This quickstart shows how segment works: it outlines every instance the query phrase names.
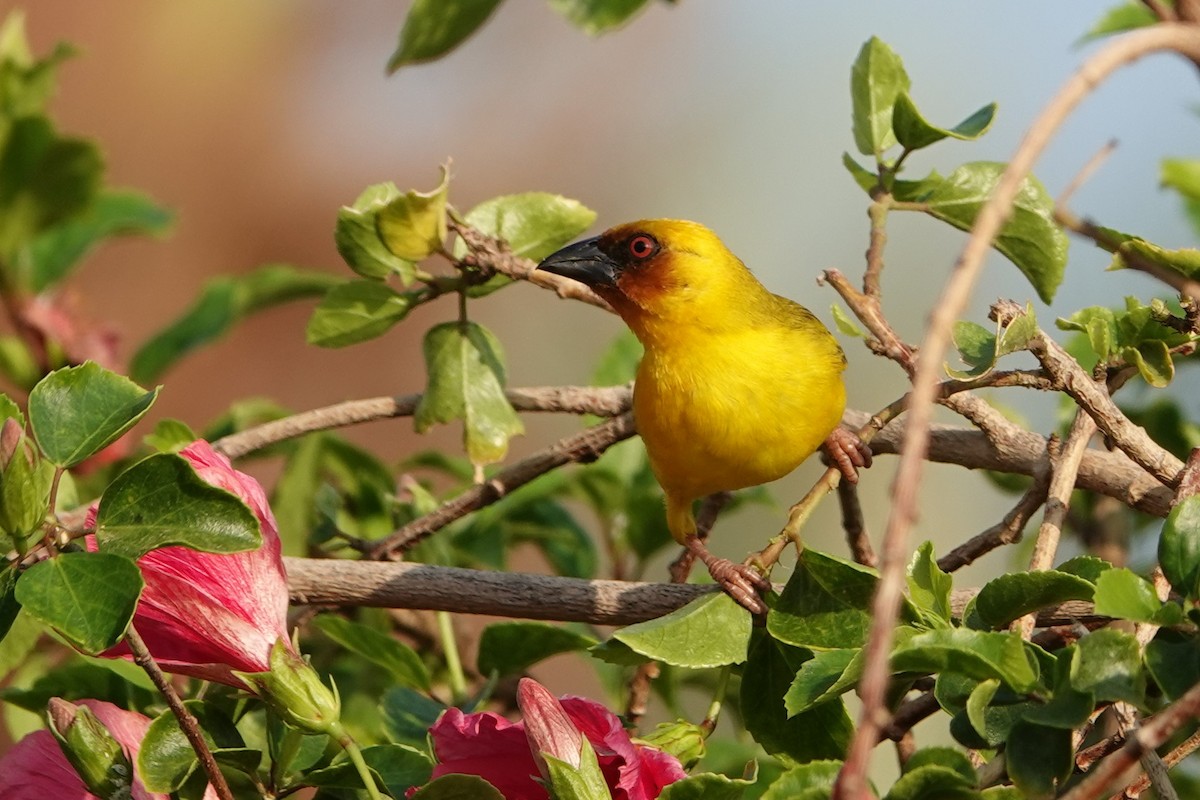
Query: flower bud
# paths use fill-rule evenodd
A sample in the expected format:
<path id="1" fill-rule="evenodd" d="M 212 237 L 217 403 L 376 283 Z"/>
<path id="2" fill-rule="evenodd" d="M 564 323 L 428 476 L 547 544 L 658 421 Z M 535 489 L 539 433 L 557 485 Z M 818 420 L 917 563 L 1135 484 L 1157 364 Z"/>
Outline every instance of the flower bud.
<path id="1" fill-rule="evenodd" d="M 23 437 L 23 431 L 16 419 L 10 417 L 5 419 L 3 425 L 0 429 L 0 470 L 7 469 Z"/>
<path id="2" fill-rule="evenodd" d="M 54 466 L 43 460 L 33 443 L 14 419 L 8 417 L 0 428 L 0 529 L 10 536 L 17 551 L 23 553 L 26 535 L 40 526 L 46 518 L 54 473 Z"/>
<path id="3" fill-rule="evenodd" d="M 319 675 L 306 660 L 280 638 L 270 652 L 270 671 L 255 673 L 235 672 L 252 690 L 259 694 L 286 723 L 304 732 L 329 735 L 340 740 L 345 734 L 340 725 L 340 701 L 335 687 L 331 689 L 323 683 Z"/>
<path id="4" fill-rule="evenodd" d="M 121 745 L 87 706 L 77 706 L 58 698 L 49 701 L 48 716 L 51 730 L 67 759 L 90 792 L 100 798 L 128 797 L 132 794 L 133 768 Z"/>
<path id="5" fill-rule="evenodd" d="M 517 703 L 522 712 L 526 736 L 544 777 L 548 777 L 542 755 L 550 755 L 576 768 L 580 767 L 580 757 L 583 735 L 567 715 L 560 702 L 552 693 L 539 683 L 529 678 L 522 678 L 518 684 Z"/>
<path id="6" fill-rule="evenodd" d="M 675 756 L 681 763 L 685 770 L 690 770 L 704 756 L 706 751 L 704 730 L 698 725 L 682 720 L 671 723 L 661 723 L 651 732 L 637 740 L 644 744 Z"/>

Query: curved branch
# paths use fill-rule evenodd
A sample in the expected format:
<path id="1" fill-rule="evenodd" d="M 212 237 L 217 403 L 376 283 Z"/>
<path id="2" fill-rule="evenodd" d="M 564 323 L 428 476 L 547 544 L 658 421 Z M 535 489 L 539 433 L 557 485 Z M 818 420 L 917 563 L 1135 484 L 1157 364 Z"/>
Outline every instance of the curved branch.
<path id="1" fill-rule="evenodd" d="M 299 413 L 223 437 L 212 443 L 214 449 L 233 459 L 241 457 L 270 445 L 309 433 L 390 418 L 409 416 L 415 413 L 423 394 L 411 394 L 348 401 Z M 608 387 L 556 386 L 507 389 L 505 395 L 516 410 L 531 412 L 558 412 L 615 416 L 629 410 L 632 400 L 632 388 L 627 385 Z"/>
<path id="2" fill-rule="evenodd" d="M 486 482 L 476 485 L 433 511 L 405 525 L 383 540 L 369 543 L 368 555 L 376 559 L 384 559 L 413 546 L 424 538 L 461 517 L 495 501 L 550 470 L 568 463 L 593 460 L 614 444 L 630 437 L 636 432 L 632 412 L 627 412 L 564 439 L 502 470 Z"/>
<path id="3" fill-rule="evenodd" d="M 884 703 L 888 679 L 887 654 L 891 648 L 895 618 L 901 601 L 909 529 L 917 517 L 917 493 L 927 450 L 937 381 L 953 325 L 967 303 L 988 249 L 1010 214 L 1014 199 L 1037 158 L 1074 108 L 1113 71 L 1145 55 L 1160 50 L 1175 50 L 1193 59 L 1200 58 L 1200 30 L 1191 25 L 1163 24 L 1119 38 L 1098 52 L 1060 89 L 1027 133 L 992 194 L 979 213 L 970 236 L 940 297 L 933 307 L 927 334 L 918 352 L 908 429 L 893 490 L 893 502 L 881 549 L 881 580 L 872 611 L 873 622 L 866 650 L 866 669 L 860 685 L 863 705 L 855 735 L 833 793 L 834 800 L 857 800 L 869 796 L 866 777 L 871 752 L 887 719 Z"/>

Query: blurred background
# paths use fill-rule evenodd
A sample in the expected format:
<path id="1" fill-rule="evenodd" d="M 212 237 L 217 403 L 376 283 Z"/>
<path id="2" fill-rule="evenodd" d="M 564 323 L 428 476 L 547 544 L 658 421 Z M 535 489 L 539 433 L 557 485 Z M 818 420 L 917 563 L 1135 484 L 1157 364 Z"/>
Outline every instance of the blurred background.
<path id="1" fill-rule="evenodd" d="M 598 212 L 597 230 L 631 219 L 664 216 L 696 219 L 714 228 L 772 290 L 806 303 L 829 324 L 836 294 L 813 280 L 826 267 L 860 278 L 867 241 L 866 197 L 841 166 L 842 152 L 851 151 L 849 70 L 862 42 L 877 34 L 904 59 L 918 106 L 934 124 L 951 126 L 991 100 L 1000 104 L 995 127 L 978 143 L 943 142 L 908 161 L 912 178 L 970 160 L 1007 160 L 1036 113 L 1096 46 L 1080 38 L 1113 2 L 911 1 L 903 3 L 685 0 L 650 4 L 627 28 L 590 40 L 541 1 L 504 3 L 482 31 L 445 59 L 384 76 L 409 4 L 376 0 L 209 0 L 198 2 L 39 0 L 21 5 L 5 1 L 2 12 L 23 5 L 36 52 L 67 39 L 82 53 L 63 67 L 53 111 L 63 132 L 97 139 L 106 154 L 111 183 L 144 190 L 179 215 L 166 240 L 122 240 L 93 256 L 74 281 L 90 314 L 119 326 L 126 353 L 181 314 L 207 279 L 278 261 L 350 276 L 333 247 L 334 215 L 367 185 L 391 179 L 401 188 L 433 189 L 440 164 L 452 158 L 451 202 L 461 210 L 498 194 L 540 189 L 576 198 Z M 303 330 L 312 304 L 298 303 L 263 313 L 172 370 L 150 421 L 173 415 L 199 428 L 244 396 L 265 395 L 298 410 L 354 398 L 421 391 L 424 379 L 419 343 L 426 328 L 456 313 L 450 300 L 423 308 L 380 340 L 339 351 L 306 347 Z M 1197 155 L 1196 68 L 1178 58 L 1149 57 L 1108 82 L 1075 113 L 1035 170 L 1054 197 L 1110 138 L 1120 147 L 1071 202 L 1075 212 L 1174 248 L 1194 243 L 1176 196 L 1157 187 L 1160 158 Z M 587 382 L 597 358 L 621 327 L 616 319 L 522 284 L 473 304 L 472 316 L 493 328 L 507 348 L 510 386 Z M 892 214 L 884 277 L 885 311 L 898 330 L 914 344 L 965 236 L 924 216 Z M 1045 308 L 1012 264 L 993 255 L 968 317 L 980 323 L 997 297 L 1033 302 L 1042 325 L 1083 306 L 1167 294 L 1146 277 L 1105 271 L 1109 258 L 1085 243 L 1074 242 L 1066 279 L 1053 306 Z M 934 538 L 939 552 L 995 522 L 1013 502 L 978 475 L 936 465 L 930 468 L 915 540 Z M 819 467 L 814 462 L 778 484 L 776 509 L 755 507 L 718 526 L 714 549 L 737 558 L 779 528 L 783 508 L 811 486 Z M 898 368 L 845 337 L 851 406 L 874 411 L 908 387 Z M 407 419 L 348 432 L 392 463 L 426 446 L 455 446 L 456 429 L 416 438 Z M 884 459 L 862 480 L 868 527 L 877 534 L 885 525 L 894 459 Z M 1054 400 L 1012 390 L 995 397 L 1044 432 L 1054 426 Z M 521 455 L 577 428 L 578 420 L 537 417 L 509 457 Z M 821 548 L 843 553 L 833 502 L 808 527 L 807 537 Z M 956 581 L 962 587 L 1015 562 L 1012 550 L 994 553 Z M 1174 388 L 1198 412 L 1193 376 L 1184 373 Z"/>

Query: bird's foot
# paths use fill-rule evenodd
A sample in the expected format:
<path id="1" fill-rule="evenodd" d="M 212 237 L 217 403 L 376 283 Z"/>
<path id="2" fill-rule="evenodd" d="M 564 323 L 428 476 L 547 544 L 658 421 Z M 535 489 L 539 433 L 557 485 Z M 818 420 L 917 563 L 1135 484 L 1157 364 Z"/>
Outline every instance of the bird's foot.
<path id="1" fill-rule="evenodd" d="M 713 578 L 731 598 L 754 614 L 765 614 L 768 609 L 758 593 L 772 589 L 770 581 L 755 568 L 713 555 L 698 537 L 690 536 L 685 542 L 685 548 L 705 564 Z"/>
<path id="2" fill-rule="evenodd" d="M 872 461 L 872 453 L 870 447 L 854 432 L 847 428 L 838 426 L 829 436 L 822 445 L 822 450 L 834 466 L 838 468 L 845 480 L 853 484 L 858 482 L 858 469 L 871 467 Z"/>

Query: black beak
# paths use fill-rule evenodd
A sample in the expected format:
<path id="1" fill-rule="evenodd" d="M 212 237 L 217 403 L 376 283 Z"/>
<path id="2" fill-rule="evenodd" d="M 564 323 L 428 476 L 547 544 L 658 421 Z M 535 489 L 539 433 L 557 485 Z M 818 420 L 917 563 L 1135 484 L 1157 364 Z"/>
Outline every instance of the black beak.
<path id="1" fill-rule="evenodd" d="M 566 246 L 544 259 L 536 268 L 558 275 L 574 279 L 591 287 L 606 286 L 615 286 L 621 267 L 598 247 L 599 236 Z"/>

